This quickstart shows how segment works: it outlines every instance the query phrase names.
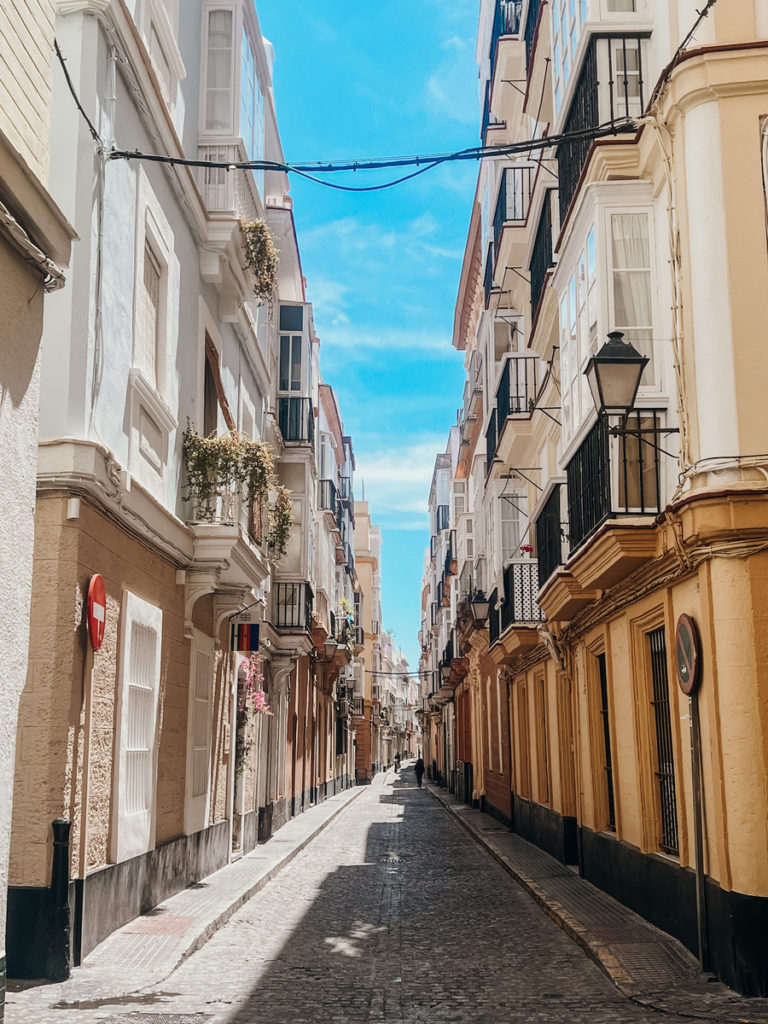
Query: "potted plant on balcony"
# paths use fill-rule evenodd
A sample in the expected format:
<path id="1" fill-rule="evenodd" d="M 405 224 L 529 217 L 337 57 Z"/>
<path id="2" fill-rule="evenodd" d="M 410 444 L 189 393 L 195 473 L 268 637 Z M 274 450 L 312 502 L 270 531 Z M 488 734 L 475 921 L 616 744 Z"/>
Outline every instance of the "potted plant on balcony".
<path id="1" fill-rule="evenodd" d="M 246 267 L 252 271 L 254 278 L 254 291 L 258 299 L 265 301 L 270 299 L 276 289 L 279 260 L 279 253 L 270 230 L 263 220 L 241 221 L 240 225 L 244 244 Z"/>
<path id="2" fill-rule="evenodd" d="M 279 558 L 285 554 L 292 523 L 292 510 L 293 504 L 289 488 L 279 484 L 275 489 L 275 502 L 270 504 L 268 515 L 268 532 L 267 537 L 269 546 L 273 549 L 275 557 Z"/>

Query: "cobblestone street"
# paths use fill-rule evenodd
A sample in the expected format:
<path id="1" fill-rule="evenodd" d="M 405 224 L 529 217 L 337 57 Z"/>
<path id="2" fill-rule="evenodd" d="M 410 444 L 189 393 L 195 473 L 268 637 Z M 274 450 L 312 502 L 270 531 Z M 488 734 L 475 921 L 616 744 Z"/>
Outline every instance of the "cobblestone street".
<path id="1" fill-rule="evenodd" d="M 155 989 L 114 1002 L 102 998 L 54 1004 L 46 986 L 10 994 L 6 1017 L 11 1024 L 35 1024 L 106 1021 L 110 1024 L 252 1024 L 401 1021 L 414 1022 L 579 1022 L 620 1024 L 661 1019 L 674 1023 L 682 1019 L 633 1006 L 426 790 L 416 789 L 411 771 L 393 783 L 375 784 L 356 800 L 267 887 L 248 902 L 209 942 Z"/>

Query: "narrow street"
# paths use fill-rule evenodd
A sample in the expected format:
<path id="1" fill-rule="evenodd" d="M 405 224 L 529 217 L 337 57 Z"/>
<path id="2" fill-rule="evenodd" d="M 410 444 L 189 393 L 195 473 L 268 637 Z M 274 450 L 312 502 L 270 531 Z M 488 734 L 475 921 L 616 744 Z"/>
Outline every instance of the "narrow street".
<path id="1" fill-rule="evenodd" d="M 105 1021 L 111 1024 L 254 1024 L 399 1021 L 416 1022 L 549 1022 L 629 1024 L 636 1021 L 663 1020 L 674 1024 L 682 1018 L 652 1012 L 631 1004 L 427 791 L 417 790 L 411 769 L 397 779 L 389 772 L 383 785 L 378 779 L 287 867 L 158 988 L 117 1003 L 90 999 L 53 1007 L 45 987 L 9 994 L 8 1024 L 37 1024 Z"/>

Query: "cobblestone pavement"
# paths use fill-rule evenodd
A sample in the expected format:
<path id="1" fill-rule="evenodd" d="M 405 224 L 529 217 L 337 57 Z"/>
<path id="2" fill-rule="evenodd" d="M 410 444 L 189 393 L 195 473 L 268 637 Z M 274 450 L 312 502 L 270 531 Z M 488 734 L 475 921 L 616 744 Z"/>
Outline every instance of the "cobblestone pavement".
<path id="1" fill-rule="evenodd" d="M 427 791 L 416 789 L 409 772 L 400 781 L 373 786 L 353 803 L 275 879 L 256 895 L 199 951 L 178 968 L 162 985 L 116 1003 L 103 999 L 53 1006 L 44 986 L 9 995 L 7 1024 L 68 1024 L 72 1022 L 118 1024 L 322 1024 L 399 1021 L 403 1022 L 489 1024 L 546 1022 L 550 1024 L 630 1024 L 650 1020 L 681 1024 L 684 1018 L 651 1011 L 632 1004 Z"/>

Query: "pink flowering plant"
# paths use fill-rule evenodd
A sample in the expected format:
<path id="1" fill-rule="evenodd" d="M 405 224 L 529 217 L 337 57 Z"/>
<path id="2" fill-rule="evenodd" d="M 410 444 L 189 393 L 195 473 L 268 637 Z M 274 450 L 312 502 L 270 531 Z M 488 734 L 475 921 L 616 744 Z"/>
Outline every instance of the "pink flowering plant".
<path id="1" fill-rule="evenodd" d="M 237 730 L 235 760 L 236 772 L 241 774 L 253 745 L 253 734 L 249 724 L 255 720 L 256 714 L 273 715 L 263 688 L 264 681 L 263 658 L 259 652 L 252 652 L 245 664 L 245 678 L 239 681 L 237 705 Z"/>

